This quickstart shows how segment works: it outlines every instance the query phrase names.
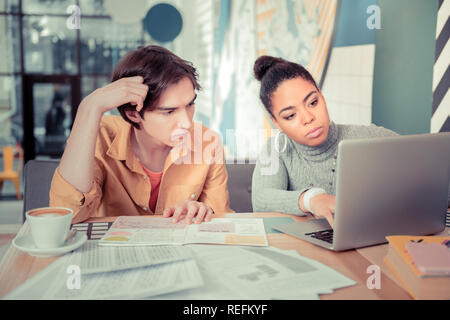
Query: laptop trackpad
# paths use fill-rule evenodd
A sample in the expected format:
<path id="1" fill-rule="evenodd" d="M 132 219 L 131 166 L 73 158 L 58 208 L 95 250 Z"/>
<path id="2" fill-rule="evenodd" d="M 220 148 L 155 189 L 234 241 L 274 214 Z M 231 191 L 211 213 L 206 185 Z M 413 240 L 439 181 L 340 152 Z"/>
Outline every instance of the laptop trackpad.
<path id="1" fill-rule="evenodd" d="M 272 226 L 272 228 L 285 233 L 298 235 L 298 236 L 302 235 L 302 236 L 306 233 L 314 232 L 324 230 L 332 229 L 330 225 L 326 219 L 311 219 L 307 221 L 281 224 Z"/>

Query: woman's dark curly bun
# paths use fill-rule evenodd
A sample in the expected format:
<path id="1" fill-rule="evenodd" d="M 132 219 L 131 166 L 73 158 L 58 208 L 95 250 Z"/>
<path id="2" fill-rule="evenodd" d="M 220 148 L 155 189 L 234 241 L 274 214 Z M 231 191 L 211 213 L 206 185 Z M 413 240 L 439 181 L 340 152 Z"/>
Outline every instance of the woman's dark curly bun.
<path id="1" fill-rule="evenodd" d="M 280 58 L 278 58 L 270 56 L 261 56 L 255 61 L 254 66 L 254 74 L 255 78 L 259 81 L 261 81 L 264 76 L 270 68 L 279 63 L 286 62 L 286 61 Z"/>
<path id="2" fill-rule="evenodd" d="M 271 98 L 273 93 L 283 81 L 299 77 L 311 83 L 317 88 L 315 81 L 309 72 L 301 65 L 297 63 L 285 60 L 284 59 L 270 56 L 261 56 L 254 62 L 254 75 L 257 80 L 261 82 L 260 94 L 260 98 L 266 109 L 272 116 L 272 103 Z"/>

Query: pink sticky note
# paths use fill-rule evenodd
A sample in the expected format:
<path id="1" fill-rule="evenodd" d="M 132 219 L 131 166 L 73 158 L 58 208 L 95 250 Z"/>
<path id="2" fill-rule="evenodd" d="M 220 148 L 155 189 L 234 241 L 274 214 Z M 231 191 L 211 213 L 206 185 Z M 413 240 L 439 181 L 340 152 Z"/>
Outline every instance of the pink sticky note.
<path id="1" fill-rule="evenodd" d="M 440 273 L 450 273 L 450 250 L 445 244 L 423 243 L 410 242 L 406 244 L 406 249 L 410 255 L 413 261 L 416 266 L 421 272 Z"/>

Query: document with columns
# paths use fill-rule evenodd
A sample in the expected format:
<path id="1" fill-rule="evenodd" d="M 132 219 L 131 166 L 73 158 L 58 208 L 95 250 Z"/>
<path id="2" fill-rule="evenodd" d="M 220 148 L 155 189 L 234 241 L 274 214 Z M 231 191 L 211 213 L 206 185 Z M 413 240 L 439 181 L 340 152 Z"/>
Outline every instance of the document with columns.
<path id="1" fill-rule="evenodd" d="M 205 244 L 239 245 L 258 246 L 268 246 L 267 238 L 264 226 L 263 219 L 258 218 L 254 219 L 232 218 L 216 218 L 201 224 L 185 224 L 183 220 L 173 224 L 171 218 L 163 218 L 132 216 L 119 216 L 109 230 L 99 241 L 99 245 L 125 246 L 166 245 Z"/>

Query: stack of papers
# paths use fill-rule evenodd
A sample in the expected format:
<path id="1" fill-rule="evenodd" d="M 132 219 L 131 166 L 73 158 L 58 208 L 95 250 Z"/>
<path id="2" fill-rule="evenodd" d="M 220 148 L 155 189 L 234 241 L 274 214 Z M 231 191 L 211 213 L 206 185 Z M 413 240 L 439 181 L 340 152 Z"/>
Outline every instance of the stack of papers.
<path id="1" fill-rule="evenodd" d="M 97 241 L 88 241 L 81 250 L 63 256 L 48 267 L 37 274 L 4 298 L 11 299 L 133 299 L 153 296 L 201 286 L 203 285 L 201 274 L 189 250 L 185 250 L 181 247 L 168 246 L 152 247 L 99 247 Z"/>
<path id="2" fill-rule="evenodd" d="M 185 250 L 178 246 L 164 246 L 142 247 L 130 247 L 126 248 L 114 247 L 104 247 L 98 246 L 98 242 L 89 241 L 81 248 L 73 253 L 70 259 L 71 264 L 79 266 L 81 274 L 90 274 L 104 272 L 117 271 L 141 267 L 145 267 L 184 260 L 192 259 L 192 255 L 189 250 Z"/>
<path id="3" fill-rule="evenodd" d="M 317 261 L 301 256 L 294 250 L 289 251 L 276 248 L 237 247 L 192 245 L 190 247 L 204 279 L 204 286 L 172 294 L 159 296 L 158 299 L 187 299 L 191 300 L 202 299 L 222 300 L 229 299 L 255 299 L 260 300 L 277 299 L 314 300 L 319 299 L 319 294 L 330 294 L 336 289 L 354 285 L 356 282 Z"/>
<path id="4" fill-rule="evenodd" d="M 186 299 L 196 300 L 255 299 L 261 300 L 278 299 L 301 299 L 305 300 L 318 299 L 320 294 L 332 293 L 335 289 L 355 285 L 354 281 L 317 261 L 301 256 L 294 250 L 287 251 L 267 246 L 267 240 L 262 219 L 214 219 L 212 223 L 203 223 L 199 225 L 178 225 L 174 227 L 165 219 L 142 219 L 140 216 L 130 219 L 118 219 L 101 241 L 89 241 L 76 251 L 60 258 L 5 297 L 7 299 Z M 191 244 L 193 243 L 234 244 L 226 246 Z"/>
<path id="5" fill-rule="evenodd" d="M 336 289 L 353 285 L 355 282 L 332 269 L 314 260 L 303 257 L 294 250 L 288 251 L 270 247 L 216 246 L 204 245 L 145 247 L 136 248 L 130 247 L 105 248 L 92 241 L 85 244 L 83 250 L 62 257 L 4 298 L 8 299 L 176 299 L 202 300 L 253 299 L 263 300 L 276 299 L 315 300 L 322 294 L 332 293 Z M 78 288 L 73 288 L 73 266 L 80 266 L 81 276 Z M 103 272 L 109 264 L 114 266 L 115 271 Z M 144 264 L 148 266 L 131 267 Z"/>

